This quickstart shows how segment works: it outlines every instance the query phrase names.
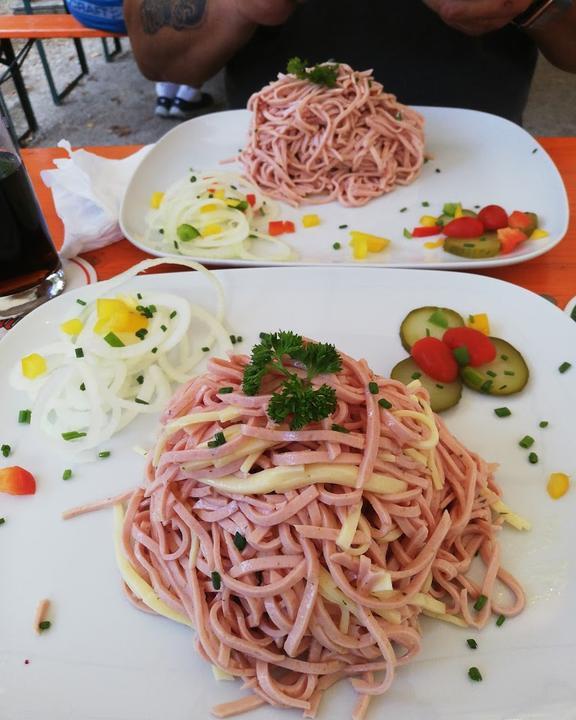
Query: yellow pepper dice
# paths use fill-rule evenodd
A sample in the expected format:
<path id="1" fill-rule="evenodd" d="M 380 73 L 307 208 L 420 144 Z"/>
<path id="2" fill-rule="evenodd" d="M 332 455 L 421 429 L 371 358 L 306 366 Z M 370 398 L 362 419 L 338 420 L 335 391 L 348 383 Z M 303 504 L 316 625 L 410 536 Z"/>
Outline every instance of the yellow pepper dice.
<path id="1" fill-rule="evenodd" d="M 21 363 L 22 372 L 23 376 L 29 379 L 33 379 L 45 373 L 47 369 L 47 365 L 44 357 L 36 353 L 34 353 L 22 358 Z"/>
<path id="2" fill-rule="evenodd" d="M 353 250 L 353 255 L 354 259 L 359 260 L 363 260 L 367 257 L 368 251 L 368 240 L 364 237 L 355 237 L 350 241 L 350 245 Z"/>
<path id="3" fill-rule="evenodd" d="M 462 208 L 461 203 L 457 203 L 456 207 L 455 208 L 454 219 L 455 219 L 463 217 L 463 212 Z"/>
<path id="4" fill-rule="evenodd" d="M 65 322 L 60 325 L 60 329 L 66 334 L 71 336 L 75 336 L 79 334 L 83 329 L 83 325 L 82 321 L 78 318 L 74 318 Z"/>
<path id="5" fill-rule="evenodd" d="M 158 209 L 163 201 L 165 193 L 160 191 L 152 192 L 150 203 L 150 207 L 153 209 Z"/>
<path id="6" fill-rule="evenodd" d="M 223 200 L 225 197 L 225 192 L 223 188 L 219 188 L 214 192 L 214 196 L 215 198 Z"/>
<path id="7" fill-rule="evenodd" d="M 545 239 L 543 238 L 549 237 L 549 232 L 539 228 L 536 228 L 531 235 L 529 239 L 532 240 Z"/>
<path id="8" fill-rule="evenodd" d="M 564 473 L 552 473 L 549 477 L 547 488 L 548 493 L 552 499 L 558 499 L 565 495 L 569 488 L 570 482 L 569 476 Z"/>
<path id="9" fill-rule="evenodd" d="M 307 214 L 302 217 L 302 225 L 307 228 L 316 226 L 320 224 L 320 217 L 316 214 Z"/>
<path id="10" fill-rule="evenodd" d="M 480 313 L 478 314 L 470 315 L 467 322 L 467 326 L 477 330 L 488 336 L 490 335 L 490 330 L 489 319 L 486 313 Z"/>
<path id="11" fill-rule="evenodd" d="M 94 326 L 94 332 L 101 335 L 111 331 L 116 332 L 135 332 L 140 329 L 148 327 L 148 319 L 135 310 L 122 299 L 103 298 L 97 300 L 97 321 Z"/>
<path id="12" fill-rule="evenodd" d="M 201 229 L 201 235 L 204 237 L 219 234 L 223 232 L 222 226 L 218 224 L 210 224 Z"/>
<path id="13" fill-rule="evenodd" d="M 200 212 L 203 213 L 207 213 L 216 211 L 218 209 L 218 205 L 214 203 L 210 203 L 201 207 Z"/>
<path id="14" fill-rule="evenodd" d="M 371 234 L 358 231 L 351 231 L 350 234 L 352 239 L 351 244 L 352 246 L 359 241 L 366 243 L 367 252 L 377 253 L 382 251 L 390 244 L 390 240 L 377 236 Z"/>
<path id="15" fill-rule="evenodd" d="M 419 221 L 419 225 L 425 227 L 433 227 L 437 225 L 437 218 L 433 216 L 429 215 L 422 215 Z"/>
<path id="16" fill-rule="evenodd" d="M 444 244 L 444 238 L 434 241 L 428 241 L 424 243 L 424 247 L 427 249 L 436 249 L 443 246 Z"/>

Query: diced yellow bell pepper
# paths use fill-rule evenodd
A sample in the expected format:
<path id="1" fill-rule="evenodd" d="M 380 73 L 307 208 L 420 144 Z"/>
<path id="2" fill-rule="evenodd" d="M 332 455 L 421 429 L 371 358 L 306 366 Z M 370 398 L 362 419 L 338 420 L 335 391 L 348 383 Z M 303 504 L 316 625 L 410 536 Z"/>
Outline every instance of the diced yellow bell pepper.
<path id="1" fill-rule="evenodd" d="M 36 353 L 34 353 L 22 358 L 21 362 L 22 374 L 29 379 L 33 379 L 45 373 L 47 369 L 47 365 L 44 357 Z"/>
<path id="2" fill-rule="evenodd" d="M 97 318 L 100 320 L 108 320 L 116 313 L 126 310 L 126 305 L 121 299 L 109 298 L 101 298 L 97 300 L 96 306 L 97 312 Z"/>
<path id="3" fill-rule="evenodd" d="M 226 198 L 226 205 L 230 207 L 235 208 L 241 203 L 241 200 L 236 198 Z"/>
<path id="4" fill-rule="evenodd" d="M 367 245 L 367 252 L 380 252 L 386 248 L 390 244 L 390 240 L 377 236 L 371 234 L 358 231 L 351 231 L 350 234 L 352 239 L 352 243 L 360 239 L 365 240 Z"/>
<path id="5" fill-rule="evenodd" d="M 457 203 L 455 208 L 454 219 L 458 218 L 463 217 L 463 212 L 462 208 L 461 203 Z"/>
<path id="6" fill-rule="evenodd" d="M 140 329 L 148 327 L 148 319 L 135 310 L 121 299 L 103 298 L 97 300 L 97 320 L 93 329 L 95 333 L 103 335 L 110 331 L 115 332 L 135 332 Z"/>
<path id="7" fill-rule="evenodd" d="M 467 326 L 477 330 L 488 336 L 490 335 L 490 327 L 488 315 L 485 313 L 478 313 L 480 314 L 469 315 L 467 322 Z"/>
<path id="8" fill-rule="evenodd" d="M 424 243 L 424 247 L 427 249 L 435 249 L 443 246 L 444 242 L 444 238 L 434 241 L 428 241 Z"/>
<path id="9" fill-rule="evenodd" d="M 422 215 L 419 221 L 419 225 L 425 227 L 432 227 L 437 225 L 437 218 L 433 216 L 429 215 Z"/>
<path id="10" fill-rule="evenodd" d="M 358 260 L 362 260 L 366 259 L 368 252 L 368 242 L 366 237 L 361 236 L 353 238 L 350 242 L 350 246 L 353 248 L 353 255 L 354 259 Z"/>
<path id="11" fill-rule="evenodd" d="M 531 235 L 529 239 L 532 240 L 545 239 L 543 238 L 549 237 L 549 232 L 539 228 L 536 228 Z"/>
<path id="12" fill-rule="evenodd" d="M 305 228 L 316 226 L 320 224 L 320 217 L 316 214 L 307 214 L 302 217 L 302 224 Z"/>
<path id="13" fill-rule="evenodd" d="M 223 200 L 225 197 L 225 192 L 223 188 L 218 188 L 213 194 L 215 198 Z"/>
<path id="14" fill-rule="evenodd" d="M 219 206 L 217 204 L 213 203 L 209 203 L 201 207 L 200 212 L 202 213 L 206 213 L 213 212 L 217 210 Z"/>
<path id="15" fill-rule="evenodd" d="M 558 499 L 565 495 L 569 488 L 570 480 L 569 476 L 564 473 L 552 473 L 549 477 L 547 488 L 548 493 L 552 499 Z"/>
<path id="16" fill-rule="evenodd" d="M 79 334 L 83 329 L 83 325 L 82 321 L 78 318 L 74 318 L 65 322 L 60 325 L 60 329 L 66 334 L 71 336 L 75 336 Z"/>
<path id="17" fill-rule="evenodd" d="M 224 231 L 223 230 L 222 226 L 218 224 L 210 224 L 201 229 L 201 235 L 204 237 L 219 234 Z"/>
<path id="18" fill-rule="evenodd" d="M 152 192 L 150 203 L 150 207 L 153 209 L 158 209 L 163 201 L 165 193 L 160 191 Z"/>

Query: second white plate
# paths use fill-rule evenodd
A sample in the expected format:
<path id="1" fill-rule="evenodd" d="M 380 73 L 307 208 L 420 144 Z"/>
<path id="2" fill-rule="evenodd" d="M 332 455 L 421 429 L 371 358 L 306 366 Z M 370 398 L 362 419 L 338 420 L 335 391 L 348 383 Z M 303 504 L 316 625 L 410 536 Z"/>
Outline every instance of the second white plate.
<path id="1" fill-rule="evenodd" d="M 426 151 L 432 159 L 424 165 L 422 173 L 412 185 L 398 188 L 360 208 L 346 208 L 334 202 L 321 206 L 295 209 L 283 204 L 282 218 L 295 221 L 297 232 L 284 237 L 299 255 L 295 265 L 366 265 L 382 267 L 464 269 L 510 265 L 537 257 L 554 247 L 566 234 L 569 212 L 567 195 L 558 170 L 544 149 L 522 128 L 497 116 L 465 109 L 419 107 L 426 120 Z M 153 191 L 164 191 L 170 184 L 189 173 L 190 169 L 205 170 L 217 168 L 222 161 L 235 157 L 246 140 L 250 115 L 246 109 L 205 115 L 181 124 L 166 134 L 141 162 L 126 192 L 120 213 L 120 223 L 125 236 L 139 248 L 154 255 L 170 257 L 178 256 L 144 242 L 145 219 Z M 416 227 L 422 214 L 438 215 L 445 202 L 461 202 L 465 208 L 499 203 L 510 212 L 517 209 L 536 212 L 549 235 L 546 239 L 526 242 L 512 254 L 481 260 L 468 260 L 445 253 L 442 248 L 428 249 L 423 244 L 432 238 L 406 239 L 402 231 Z M 352 259 L 348 233 L 352 228 L 388 238 L 392 241 L 388 249 L 360 263 Z M 321 218 L 320 226 L 306 229 L 302 227 L 301 216 L 307 212 L 317 212 Z M 218 266 L 272 265 L 276 263 L 242 260 L 218 260 Z M 241 173 L 241 166 L 236 163 L 224 167 Z M 341 243 L 341 250 L 333 249 L 334 242 Z"/>

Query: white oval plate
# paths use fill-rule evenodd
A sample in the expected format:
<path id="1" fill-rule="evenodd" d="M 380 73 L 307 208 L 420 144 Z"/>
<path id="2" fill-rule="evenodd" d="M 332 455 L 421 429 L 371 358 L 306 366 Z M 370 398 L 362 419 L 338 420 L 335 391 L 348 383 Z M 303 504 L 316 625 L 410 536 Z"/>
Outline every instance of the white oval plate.
<path id="1" fill-rule="evenodd" d="M 551 303 L 509 283 L 471 274 L 332 268 L 270 268 L 219 271 L 225 290 L 230 331 L 245 338 L 241 348 L 248 351 L 261 330 L 290 329 L 336 345 L 356 357 L 365 357 L 375 371 L 386 374 L 405 355 L 397 335 L 401 319 L 416 306 L 435 304 L 452 307 L 463 313 L 486 311 L 490 316 L 494 334 L 506 338 L 523 352 L 532 374 L 526 390 L 516 397 L 495 399 L 465 390 L 460 404 L 444 416 L 449 428 L 485 459 L 500 463 L 497 479 L 510 506 L 533 522 L 533 531 L 524 534 L 505 528 L 500 536 L 504 563 L 523 583 L 528 597 L 526 612 L 498 628 L 493 621 L 481 632 L 465 630 L 423 618 L 423 650 L 413 663 L 399 669 L 390 692 L 374 700 L 367 719 L 398 718 L 409 720 L 574 720 L 576 691 L 576 612 L 576 487 L 556 502 L 545 493 L 548 473 L 563 470 L 576 481 L 573 416 L 576 405 L 576 349 L 572 321 Z M 206 720 L 212 706 L 241 696 L 240 683 L 215 682 L 208 664 L 195 653 L 192 633 L 185 627 L 135 610 L 124 596 L 114 560 L 111 511 L 102 511 L 63 523 L 61 511 L 84 502 L 116 494 L 139 484 L 146 460 L 132 451 L 132 445 L 150 446 L 157 418 L 145 416 L 109 442 L 110 458 L 79 467 L 54 454 L 50 441 L 17 422 L 18 410 L 28 407 L 26 398 L 4 386 L 0 406 L 1 443 L 11 444 L 14 453 L 0 465 L 19 464 L 35 472 L 39 487 L 35 497 L 0 496 L 0 515 L 7 519 L 0 529 L 0 719 L 18 720 Z M 65 294 L 28 315 L 0 343 L 0 371 L 5 380 L 13 364 L 52 337 L 58 324 L 74 312 L 76 298 L 90 299 L 102 291 L 102 283 Z M 131 281 L 131 288 L 178 293 L 202 304 L 210 297 L 206 279 L 197 272 L 146 276 Z M 349 720 L 355 697 L 350 685 L 341 683 L 324 698 L 317 720 Z M 38 638 L 32 628 L 35 606 L 43 596 L 53 600 L 52 628 Z M 247 720 L 297 720 L 301 713 L 264 708 L 243 717 Z M 533 435 L 540 463 L 532 466 L 517 441 L 527 434 Z M 473 684 L 466 675 L 470 665 L 480 668 L 485 681 Z M 512 416 L 498 420 L 493 411 L 506 404 Z M 61 472 L 71 466 L 75 477 L 64 483 Z M 478 649 L 472 652 L 465 643 L 470 636 L 477 639 Z M 563 375 L 557 369 L 564 360 L 574 365 Z M 550 422 L 545 430 L 537 426 L 544 419 Z"/>
<path id="2" fill-rule="evenodd" d="M 364 265 L 386 267 L 452 269 L 495 267 L 518 263 L 541 255 L 556 245 L 566 233 L 569 213 L 567 195 L 558 170 L 544 149 L 522 128 L 497 116 L 471 110 L 421 107 L 417 108 L 426 118 L 426 151 L 434 158 L 424 165 L 421 175 L 412 185 L 398 188 L 360 208 L 345 208 L 335 202 L 320 206 L 305 206 L 295 209 L 283 203 L 282 218 L 295 221 L 297 232 L 282 237 L 298 252 L 298 259 L 290 263 L 298 265 Z M 246 109 L 205 115 L 181 124 L 163 136 L 139 165 L 125 194 L 120 215 L 121 228 L 126 237 L 140 249 L 157 256 L 180 256 L 144 242 L 145 219 L 153 191 L 164 191 L 170 184 L 195 170 L 212 170 L 221 166 L 221 161 L 235 157 L 246 140 L 250 114 Z M 445 202 L 462 202 L 464 208 L 498 203 L 510 212 L 516 209 L 537 212 L 542 226 L 551 234 L 545 239 L 526 242 L 512 254 L 481 260 L 468 260 L 446 253 L 440 248 L 429 250 L 423 244 L 437 238 L 405 239 L 402 230 L 415 228 L 422 214 L 439 215 Z M 388 238 L 392 241 L 388 249 L 360 263 L 352 259 L 348 233 L 352 228 Z M 287 264 L 244 260 L 217 260 L 218 266 L 245 266 Z M 322 221 L 318 227 L 304 229 L 300 219 L 307 212 L 319 213 Z M 241 165 L 226 164 L 223 168 L 241 172 Z M 340 242 L 343 249 L 333 250 L 333 242 Z"/>

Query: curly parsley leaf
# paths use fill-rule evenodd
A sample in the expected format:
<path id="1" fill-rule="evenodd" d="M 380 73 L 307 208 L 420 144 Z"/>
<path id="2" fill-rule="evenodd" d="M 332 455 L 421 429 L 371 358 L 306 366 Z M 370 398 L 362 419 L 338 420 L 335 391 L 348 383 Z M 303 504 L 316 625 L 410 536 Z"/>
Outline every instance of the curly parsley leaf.
<path id="1" fill-rule="evenodd" d="M 330 88 L 335 87 L 338 75 L 339 64 L 329 63 L 318 64 L 308 69 L 308 61 L 295 56 L 289 60 L 287 66 L 287 72 L 294 75 L 299 79 L 309 81 L 319 85 L 323 85 Z"/>
<path id="2" fill-rule="evenodd" d="M 293 375 L 284 382 L 281 392 L 273 394 L 268 407 L 268 415 L 275 423 L 282 423 L 290 419 L 290 430 L 298 430 L 310 423 L 317 422 L 329 416 L 335 411 L 337 403 L 335 389 L 325 384 L 315 390 L 310 384 L 306 383 L 296 375 Z"/>

